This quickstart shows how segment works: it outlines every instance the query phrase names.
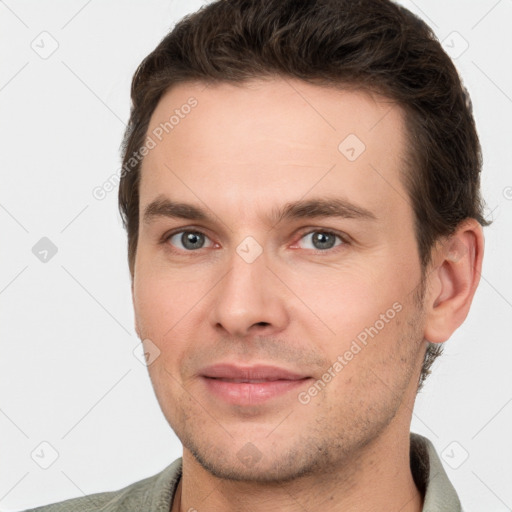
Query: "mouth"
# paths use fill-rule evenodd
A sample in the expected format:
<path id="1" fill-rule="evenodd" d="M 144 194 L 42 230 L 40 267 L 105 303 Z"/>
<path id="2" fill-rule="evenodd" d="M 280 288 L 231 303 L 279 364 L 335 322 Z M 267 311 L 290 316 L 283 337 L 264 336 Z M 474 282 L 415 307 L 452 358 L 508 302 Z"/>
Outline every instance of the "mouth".
<path id="1" fill-rule="evenodd" d="M 211 377 L 206 377 L 208 378 L 212 378 L 221 381 L 225 382 L 242 383 L 258 383 L 271 382 L 275 382 L 279 380 L 289 380 L 287 379 L 235 379 L 221 378 Z"/>
<path id="2" fill-rule="evenodd" d="M 201 371 L 201 375 L 211 378 L 245 382 L 248 381 L 260 381 L 264 382 L 268 381 L 285 380 L 299 380 L 307 377 L 306 375 L 283 368 L 270 365 L 261 365 L 245 366 L 226 363 L 222 363 L 209 366 Z"/>
<path id="3" fill-rule="evenodd" d="M 304 385 L 312 377 L 278 367 L 266 365 L 250 366 L 241 366 L 229 364 L 219 364 L 203 369 L 201 376 L 209 393 L 229 404 L 238 405 L 255 405 L 288 394 Z"/>

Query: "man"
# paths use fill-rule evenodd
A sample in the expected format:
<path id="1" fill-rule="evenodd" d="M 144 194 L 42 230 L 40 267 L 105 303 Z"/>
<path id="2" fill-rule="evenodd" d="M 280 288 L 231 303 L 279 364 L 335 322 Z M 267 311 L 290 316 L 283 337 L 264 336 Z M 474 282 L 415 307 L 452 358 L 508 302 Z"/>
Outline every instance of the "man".
<path id="1" fill-rule="evenodd" d="M 149 373 L 162 411 L 183 445 L 183 455 L 158 474 L 117 491 L 77 498 L 35 510 L 170 511 L 460 511 L 460 502 L 430 441 L 409 431 L 415 398 L 443 344 L 466 318 L 478 283 L 482 264 L 484 219 L 479 189 L 481 157 L 469 99 L 453 65 L 427 26 L 404 8 L 384 0 L 218 0 L 182 20 L 139 67 L 132 81 L 132 113 L 123 146 L 123 172 L 119 193 L 120 210 L 128 232 L 128 255 L 137 331 L 147 353 Z"/>

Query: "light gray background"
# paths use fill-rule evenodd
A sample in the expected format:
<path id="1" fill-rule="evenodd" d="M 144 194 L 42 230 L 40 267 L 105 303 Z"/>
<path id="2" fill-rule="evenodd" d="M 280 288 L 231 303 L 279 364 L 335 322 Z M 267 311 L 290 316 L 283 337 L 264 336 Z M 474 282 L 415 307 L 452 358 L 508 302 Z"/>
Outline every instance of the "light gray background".
<path id="1" fill-rule="evenodd" d="M 129 86 L 135 68 L 180 17 L 202 5 L 202 1 L 129 1 L 113 0 L 33 1 L 0 0 L 0 170 L 1 174 L 0 203 L 1 262 L 0 269 L 0 426 L 1 430 L 0 509 L 12 511 L 104 490 L 113 490 L 156 473 L 182 454 L 180 444 L 161 413 L 144 366 L 133 352 L 139 343 L 134 330 L 124 233 L 117 207 L 117 188 L 100 201 L 91 194 L 120 169 L 118 149 L 129 112 Z M 512 402 L 511 359 L 512 277 L 511 266 L 512 186 L 511 159 L 512 73 L 510 62 L 512 50 L 512 1 L 406 0 L 402 3 L 425 19 L 450 51 L 471 94 L 484 153 L 483 190 L 494 225 L 486 230 L 486 252 L 481 283 L 468 319 L 448 343 L 415 407 L 412 430 L 429 437 L 443 457 L 443 463 L 468 512 L 512 510 Z M 39 260 L 31 250 L 42 237 L 48 237 L 59 251 L 45 263 Z"/>

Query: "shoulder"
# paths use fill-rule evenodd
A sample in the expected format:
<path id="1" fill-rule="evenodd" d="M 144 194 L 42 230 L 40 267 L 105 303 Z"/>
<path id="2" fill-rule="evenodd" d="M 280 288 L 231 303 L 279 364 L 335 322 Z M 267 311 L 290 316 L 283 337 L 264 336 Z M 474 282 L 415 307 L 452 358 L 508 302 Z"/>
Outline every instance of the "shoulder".
<path id="1" fill-rule="evenodd" d="M 24 512 L 99 512 L 120 512 L 138 510 L 155 510 L 155 512 L 168 511 L 181 474 L 181 457 L 160 472 L 152 476 L 131 484 L 121 489 L 114 491 L 97 493 L 67 500 L 23 511 Z"/>

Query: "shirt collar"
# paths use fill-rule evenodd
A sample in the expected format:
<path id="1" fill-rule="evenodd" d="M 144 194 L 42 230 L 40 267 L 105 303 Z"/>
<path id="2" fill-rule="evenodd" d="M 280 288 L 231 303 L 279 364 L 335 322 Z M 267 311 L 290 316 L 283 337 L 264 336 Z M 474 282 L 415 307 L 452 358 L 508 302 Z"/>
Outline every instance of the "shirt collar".
<path id="1" fill-rule="evenodd" d="M 416 485 L 424 497 L 424 502 L 422 512 L 462 512 L 461 505 L 456 492 L 445 471 L 433 444 L 427 438 L 415 433 L 410 433 L 410 462 L 411 470 Z"/>

